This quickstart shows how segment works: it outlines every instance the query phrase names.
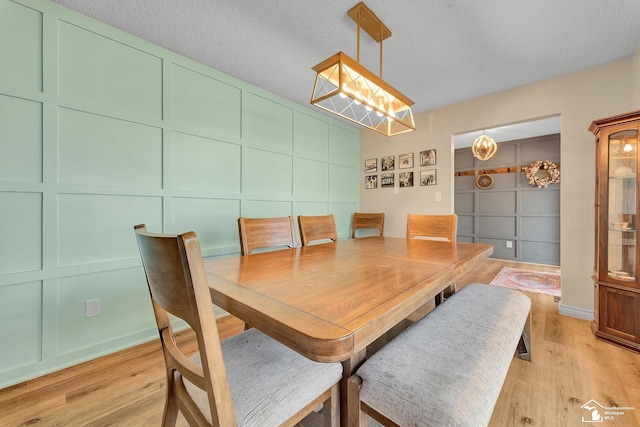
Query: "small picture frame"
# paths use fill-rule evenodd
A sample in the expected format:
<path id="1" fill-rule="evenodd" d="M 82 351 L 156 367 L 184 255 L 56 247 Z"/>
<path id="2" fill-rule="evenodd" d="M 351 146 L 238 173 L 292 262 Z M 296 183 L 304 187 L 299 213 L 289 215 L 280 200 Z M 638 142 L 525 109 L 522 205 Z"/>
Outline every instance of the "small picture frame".
<path id="1" fill-rule="evenodd" d="M 421 151 L 420 154 L 420 166 L 429 166 L 436 165 L 436 149 L 427 149 L 429 150 Z"/>
<path id="2" fill-rule="evenodd" d="M 376 189 L 378 185 L 377 178 L 378 180 L 377 175 L 366 175 L 365 178 L 365 189 Z"/>
<path id="3" fill-rule="evenodd" d="M 437 173 L 436 169 L 429 169 L 427 170 L 421 170 L 420 173 L 420 185 L 423 186 L 436 185 L 437 183 Z"/>
<path id="4" fill-rule="evenodd" d="M 364 168 L 365 173 L 377 172 L 377 158 L 372 158 L 374 159 L 366 159 L 365 162 L 365 170 Z"/>
<path id="5" fill-rule="evenodd" d="M 386 156 L 381 158 L 381 171 L 387 171 L 394 170 L 395 168 L 395 156 Z"/>
<path id="6" fill-rule="evenodd" d="M 381 174 L 381 188 L 395 187 L 393 186 L 395 185 L 394 178 L 394 173 L 385 173 Z"/>
<path id="7" fill-rule="evenodd" d="M 412 172 L 400 172 L 399 175 L 399 187 L 413 187 L 414 185 L 414 173 Z"/>
<path id="8" fill-rule="evenodd" d="M 414 154 L 412 153 L 407 153 L 405 154 L 400 154 L 398 157 L 399 169 L 406 169 L 413 168 L 414 164 Z"/>

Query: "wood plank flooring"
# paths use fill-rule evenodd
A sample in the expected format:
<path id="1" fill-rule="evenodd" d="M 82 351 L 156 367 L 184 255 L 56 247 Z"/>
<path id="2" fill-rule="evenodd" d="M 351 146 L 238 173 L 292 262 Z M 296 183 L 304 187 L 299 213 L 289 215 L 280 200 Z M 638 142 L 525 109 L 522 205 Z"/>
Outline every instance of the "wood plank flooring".
<path id="1" fill-rule="evenodd" d="M 559 315 L 553 297 L 539 294 L 527 294 L 532 298 L 533 359 L 531 363 L 514 358 L 491 421 L 490 427 L 517 426 L 609 426 L 640 427 L 640 356 L 594 338 L 589 322 Z M 63 427 L 96 426 L 160 426 L 164 401 L 164 365 L 158 342 L 154 341 L 7 388 L 0 391 L 0 426 L 58 426 Z M 549 271 L 560 270 L 551 266 L 517 263 L 490 259 L 458 280 L 458 289 L 471 282 L 489 283 L 503 266 Z M 604 406 L 635 407 L 600 423 L 583 423 L 581 418 L 589 419 L 589 412 L 581 407 L 592 399 Z M 219 330 L 222 338 L 241 332 L 244 323 L 229 316 L 218 320 Z M 179 344 L 195 352 L 193 334 L 181 333 Z M 180 415 L 177 426 L 187 426 L 185 421 Z"/>

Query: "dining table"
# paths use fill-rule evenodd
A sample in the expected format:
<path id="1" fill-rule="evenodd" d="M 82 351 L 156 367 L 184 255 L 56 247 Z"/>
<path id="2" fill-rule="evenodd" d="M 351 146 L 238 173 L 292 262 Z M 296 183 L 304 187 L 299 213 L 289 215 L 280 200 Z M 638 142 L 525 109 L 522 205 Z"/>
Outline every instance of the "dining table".
<path id="1" fill-rule="evenodd" d="M 206 259 L 205 264 L 212 300 L 214 304 L 308 358 L 320 362 L 341 362 L 343 366 L 343 379 L 341 385 L 341 425 L 346 425 L 348 418 L 348 399 L 347 380 L 365 360 L 367 347 L 405 320 L 411 314 L 439 295 L 462 275 L 476 266 L 493 253 L 493 246 L 486 244 L 386 237 L 366 237 L 321 244 L 256 253 L 245 256 L 236 255 Z"/>

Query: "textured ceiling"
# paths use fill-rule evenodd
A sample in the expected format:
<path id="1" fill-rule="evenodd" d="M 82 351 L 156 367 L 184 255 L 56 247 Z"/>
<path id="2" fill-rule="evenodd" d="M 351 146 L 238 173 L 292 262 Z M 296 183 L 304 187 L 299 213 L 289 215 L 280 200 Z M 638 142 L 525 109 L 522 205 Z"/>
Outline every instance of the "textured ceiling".
<path id="1" fill-rule="evenodd" d="M 414 114 L 477 97 L 631 56 L 640 46 L 640 0 L 535 0 L 455 0 L 366 0 L 367 4 L 393 33 L 383 44 L 383 79 L 415 101 Z M 356 25 L 346 13 L 357 1 L 327 0 L 53 0 L 58 3 L 199 62 L 303 105 L 309 105 L 315 74 L 310 68 L 340 50 L 356 58 Z M 379 47 L 363 31 L 361 43 L 361 63 L 375 73 L 379 72 Z"/>

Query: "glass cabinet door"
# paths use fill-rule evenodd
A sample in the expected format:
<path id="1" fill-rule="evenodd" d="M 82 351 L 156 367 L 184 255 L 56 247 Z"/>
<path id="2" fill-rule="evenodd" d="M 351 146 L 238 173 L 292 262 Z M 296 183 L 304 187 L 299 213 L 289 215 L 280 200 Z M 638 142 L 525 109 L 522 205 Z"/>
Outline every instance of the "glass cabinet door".
<path id="1" fill-rule="evenodd" d="M 609 163 L 608 190 L 608 246 L 607 261 L 608 277 L 623 282 L 636 282 L 636 208 L 638 140 L 638 131 L 634 129 L 617 132 L 608 136 Z"/>

